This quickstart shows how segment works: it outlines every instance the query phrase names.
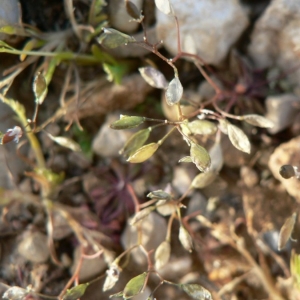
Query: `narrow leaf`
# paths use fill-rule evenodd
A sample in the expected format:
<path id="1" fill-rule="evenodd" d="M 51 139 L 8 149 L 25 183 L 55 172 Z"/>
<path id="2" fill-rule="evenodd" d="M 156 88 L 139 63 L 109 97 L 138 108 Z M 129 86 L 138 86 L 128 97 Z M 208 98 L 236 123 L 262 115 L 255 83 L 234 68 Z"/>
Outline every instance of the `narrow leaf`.
<path id="1" fill-rule="evenodd" d="M 112 49 L 124 45 L 128 45 L 126 44 L 130 43 L 137 41 L 132 37 L 125 34 L 119 31 L 112 28 L 104 28 L 103 32 L 98 39 L 98 42 L 105 47 Z"/>
<path id="2" fill-rule="evenodd" d="M 148 129 L 143 129 L 137 132 L 130 137 L 123 148 L 120 152 L 120 154 L 123 154 L 124 156 L 128 157 L 138 149 L 142 147 L 147 140 L 150 134 L 151 130 L 150 128 L 146 128 Z"/>
<path id="3" fill-rule="evenodd" d="M 207 172 L 211 164 L 211 160 L 209 155 L 205 148 L 204 148 L 197 144 L 193 143 L 192 142 L 190 149 L 190 154 L 192 161 L 201 172 Z"/>
<path id="4" fill-rule="evenodd" d="M 181 284 L 180 287 L 190 296 L 194 299 L 203 300 L 212 300 L 212 296 L 210 292 L 206 289 L 201 286 L 202 285 L 194 284 Z"/>
<path id="5" fill-rule="evenodd" d="M 142 67 L 144 68 L 139 68 L 139 71 L 141 75 L 148 84 L 153 87 L 160 89 L 165 89 L 168 87 L 168 83 L 165 77 L 161 72 L 154 68 L 150 67 Z"/>
<path id="6" fill-rule="evenodd" d="M 33 84 L 33 90 L 35 97 L 36 102 L 40 105 L 42 104 L 47 94 L 48 88 L 47 89 L 47 84 L 45 78 L 41 72 L 38 72 L 34 79 Z"/>
<path id="7" fill-rule="evenodd" d="M 141 125 L 145 120 L 145 118 L 143 117 L 135 116 L 131 116 L 121 115 L 120 120 L 118 120 L 114 122 L 110 125 L 111 128 L 116 130 L 129 129 L 137 127 Z"/>
<path id="8" fill-rule="evenodd" d="M 250 115 L 246 115 L 242 116 L 242 119 L 246 122 L 252 125 L 264 128 L 272 128 L 274 125 L 274 123 L 266 118 L 262 116 L 255 114 L 248 114 Z"/>
<path id="9" fill-rule="evenodd" d="M 293 231 L 297 216 L 298 215 L 294 212 L 285 222 L 280 231 L 278 243 L 278 249 L 279 251 L 283 249 L 287 243 L 290 238 Z"/>
<path id="10" fill-rule="evenodd" d="M 84 295 L 85 292 L 87 287 L 89 286 L 89 283 L 83 283 L 85 284 L 80 284 L 68 290 L 67 291 L 65 295 L 63 296 L 63 300 L 75 300 L 79 298 Z"/>
<path id="11" fill-rule="evenodd" d="M 182 158 L 177 162 L 182 163 L 180 162 L 188 163 L 192 163 L 193 161 L 191 157 L 192 156 L 186 156 Z"/>
<path id="12" fill-rule="evenodd" d="M 126 10 L 129 15 L 133 18 L 137 20 L 141 18 L 141 13 L 134 3 L 128 0 L 126 0 L 125 3 Z"/>
<path id="13" fill-rule="evenodd" d="M 169 0 L 155 0 L 155 4 L 158 9 L 159 10 L 163 13 L 167 15 L 174 15 L 174 13 L 173 9 Z"/>
<path id="14" fill-rule="evenodd" d="M 49 133 L 46 132 L 49 137 L 55 142 L 61 146 L 65 147 L 73 151 L 77 152 L 81 152 L 81 148 L 79 144 L 72 140 L 72 139 L 60 136 L 55 137 Z"/>
<path id="15" fill-rule="evenodd" d="M 123 292 L 123 296 L 125 299 L 129 299 L 137 295 L 142 292 L 142 290 L 145 284 L 145 281 L 147 277 L 147 272 L 145 272 L 131 279 L 126 285 Z"/>
<path id="16" fill-rule="evenodd" d="M 167 264 L 170 258 L 171 249 L 170 242 L 165 240 L 159 245 L 155 252 L 155 268 L 158 270 Z"/>
<path id="17" fill-rule="evenodd" d="M 148 216 L 154 209 L 155 211 L 155 207 L 153 206 L 149 206 L 151 207 L 148 207 L 136 213 L 132 219 L 131 219 L 129 223 L 131 226 L 136 224 L 136 223 L 140 221 L 144 218 Z"/>
<path id="18" fill-rule="evenodd" d="M 155 199 L 162 199 L 167 200 L 171 199 L 171 195 L 168 193 L 162 190 L 158 190 L 156 191 L 150 192 L 147 196 L 148 198 Z"/>
<path id="19" fill-rule="evenodd" d="M 168 105 L 171 106 L 178 103 L 181 100 L 183 92 L 183 88 L 179 79 L 175 76 L 173 80 L 170 82 L 168 86 L 165 94 L 166 100 Z"/>
<path id="20" fill-rule="evenodd" d="M 205 173 L 201 173 L 196 176 L 193 180 L 191 185 L 195 188 L 201 189 L 211 184 L 215 179 L 217 175 L 214 171 L 209 171 Z"/>
<path id="21" fill-rule="evenodd" d="M 187 251 L 192 252 L 193 244 L 192 239 L 190 235 L 186 229 L 181 224 L 179 231 L 179 239 L 182 245 Z"/>
<path id="22" fill-rule="evenodd" d="M 228 135 L 230 140 L 234 147 L 235 147 L 239 150 L 244 152 L 250 154 L 251 150 L 251 146 L 248 138 L 244 132 L 241 129 L 234 125 L 230 124 L 229 123 L 227 128 L 228 130 Z"/>
<path id="23" fill-rule="evenodd" d="M 143 162 L 148 159 L 155 153 L 159 146 L 159 144 L 157 143 L 150 143 L 140 148 L 130 156 L 127 160 L 128 162 L 135 163 L 139 163 Z"/>

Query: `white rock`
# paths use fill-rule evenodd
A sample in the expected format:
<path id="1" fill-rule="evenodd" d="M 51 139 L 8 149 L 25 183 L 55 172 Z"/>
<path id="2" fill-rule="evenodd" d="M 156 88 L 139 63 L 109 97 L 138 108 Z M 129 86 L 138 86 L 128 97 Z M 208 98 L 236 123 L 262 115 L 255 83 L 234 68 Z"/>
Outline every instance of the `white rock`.
<path id="1" fill-rule="evenodd" d="M 266 101 L 266 107 L 267 111 L 266 118 L 273 122 L 274 126 L 267 130 L 271 133 L 275 134 L 286 128 L 293 123 L 293 121 L 299 111 L 295 108 L 299 106 L 300 102 L 300 98 L 292 94 L 283 94 L 285 95 L 269 96 Z"/>
<path id="2" fill-rule="evenodd" d="M 212 1 L 202 0 L 188 0 L 184 1 L 180 0 L 172 0 L 171 2 L 179 21 L 180 31 L 183 44 L 183 37 L 190 36 L 194 41 L 197 53 L 202 58 L 208 63 L 216 65 L 220 64 L 229 52 L 231 46 L 234 44 L 248 24 L 248 19 L 245 11 L 237 0 L 216 0 Z M 156 16 L 157 20 L 157 34 L 159 39 L 163 41 L 165 46 L 172 55 L 177 55 L 177 38 L 175 21 L 173 17 L 167 16 L 157 10 Z"/>
<path id="3" fill-rule="evenodd" d="M 20 16 L 19 4 L 17 0 L 1 0 L 0 3 L 0 27 L 7 25 L 13 25 L 18 23 Z M 4 34 L 0 34 L 0 39 L 5 39 L 5 35 Z"/>
<path id="4" fill-rule="evenodd" d="M 112 114 L 107 117 L 106 122 L 102 126 L 93 141 L 92 146 L 93 151 L 97 154 L 104 157 L 108 158 L 117 157 L 120 155 L 119 152 L 123 147 L 129 136 L 128 131 L 124 130 L 114 130 L 110 128 L 110 124 L 119 119 L 120 115 Z"/>
<path id="5" fill-rule="evenodd" d="M 125 1 L 123 0 L 110 0 L 109 3 L 110 22 L 112 26 L 112 27 L 125 33 L 132 33 L 138 28 L 139 24 L 136 22 L 129 21 L 133 19 L 127 12 L 125 6 Z M 129 0 L 136 6 L 138 10 L 142 9 L 143 0 Z"/>
<path id="6" fill-rule="evenodd" d="M 256 23 L 251 39 L 250 45 L 248 49 L 249 54 L 257 68 L 267 68 L 276 65 L 280 67 L 284 72 L 291 72 L 289 78 L 292 82 L 299 85 L 300 73 L 299 69 L 295 72 L 290 71 L 300 62 L 300 37 L 299 33 L 300 21 L 300 2 L 292 0 L 273 0 Z"/>
<path id="7" fill-rule="evenodd" d="M 101 256 L 91 259 L 83 259 L 82 262 L 79 274 L 79 280 L 82 281 L 86 281 L 91 279 L 98 275 L 102 272 L 107 268 L 107 265 L 102 255 Z M 74 274 L 76 268 L 81 255 L 80 247 L 76 247 L 74 251 L 74 262 L 70 269 L 70 274 Z M 85 249 L 85 253 L 86 255 L 90 254 L 94 254 L 95 252 L 91 250 L 90 252 Z"/>
<path id="8" fill-rule="evenodd" d="M 18 252 L 24 257 L 28 260 L 34 263 L 42 263 L 48 260 L 50 254 L 47 242 L 47 236 L 43 234 L 40 232 L 30 232 L 25 234 L 22 240 L 19 244 L 18 247 Z"/>

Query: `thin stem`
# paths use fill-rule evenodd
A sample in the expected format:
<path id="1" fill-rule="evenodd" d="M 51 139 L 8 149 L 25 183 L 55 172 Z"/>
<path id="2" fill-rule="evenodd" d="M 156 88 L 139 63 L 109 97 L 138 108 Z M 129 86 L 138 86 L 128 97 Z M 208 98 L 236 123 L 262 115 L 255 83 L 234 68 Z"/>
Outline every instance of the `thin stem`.
<path id="1" fill-rule="evenodd" d="M 157 142 L 157 144 L 161 145 L 169 136 L 177 127 L 173 127 L 164 137 Z"/>

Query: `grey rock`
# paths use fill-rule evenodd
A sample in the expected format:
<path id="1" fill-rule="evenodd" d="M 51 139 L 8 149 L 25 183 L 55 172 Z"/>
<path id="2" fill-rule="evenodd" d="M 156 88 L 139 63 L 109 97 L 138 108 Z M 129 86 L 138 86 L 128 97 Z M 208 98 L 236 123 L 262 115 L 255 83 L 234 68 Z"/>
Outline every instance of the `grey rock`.
<path id="1" fill-rule="evenodd" d="M 257 68 L 266 68 L 276 66 L 280 67 L 282 71 L 291 73 L 289 79 L 295 84 L 299 84 L 300 74 L 300 70 L 291 72 L 300 61 L 299 50 L 300 41 L 299 37 L 300 17 L 300 2 L 291 0 L 273 0 L 263 14 L 257 21 L 251 38 L 251 42 L 248 50 L 249 54 Z"/>
<path id="2" fill-rule="evenodd" d="M 49 257 L 50 253 L 47 242 L 47 236 L 40 232 L 29 232 L 24 234 L 23 240 L 19 243 L 18 248 L 18 252 L 25 258 L 30 261 L 34 263 L 42 263 L 46 261 Z"/>

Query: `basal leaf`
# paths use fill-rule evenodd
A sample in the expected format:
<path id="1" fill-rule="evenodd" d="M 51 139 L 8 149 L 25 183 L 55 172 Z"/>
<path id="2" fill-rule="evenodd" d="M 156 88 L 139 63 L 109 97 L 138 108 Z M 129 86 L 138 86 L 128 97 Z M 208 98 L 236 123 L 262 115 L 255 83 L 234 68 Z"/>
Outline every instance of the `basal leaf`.
<path id="1" fill-rule="evenodd" d="M 142 290 L 145 284 L 145 281 L 147 277 L 147 272 L 145 272 L 131 279 L 126 285 L 123 292 L 123 296 L 125 299 L 129 299 L 137 295 L 142 292 Z"/>
<path id="2" fill-rule="evenodd" d="M 139 163 L 143 162 L 148 159 L 155 153 L 159 146 L 159 144 L 157 143 L 150 143 L 140 148 L 131 155 L 127 160 L 128 162 L 135 163 Z"/>
<path id="3" fill-rule="evenodd" d="M 250 154 L 251 150 L 251 147 L 250 142 L 248 138 L 244 132 L 239 128 L 236 126 L 229 123 L 227 127 L 228 131 L 228 135 L 230 140 L 234 147 L 235 147 L 239 150 L 244 152 Z"/>
<path id="4" fill-rule="evenodd" d="M 114 122 L 110 125 L 111 128 L 116 130 L 129 129 L 137 127 L 141 125 L 145 120 L 145 118 L 143 117 L 135 116 L 131 116 L 121 115 L 120 120 L 118 120 Z"/>

